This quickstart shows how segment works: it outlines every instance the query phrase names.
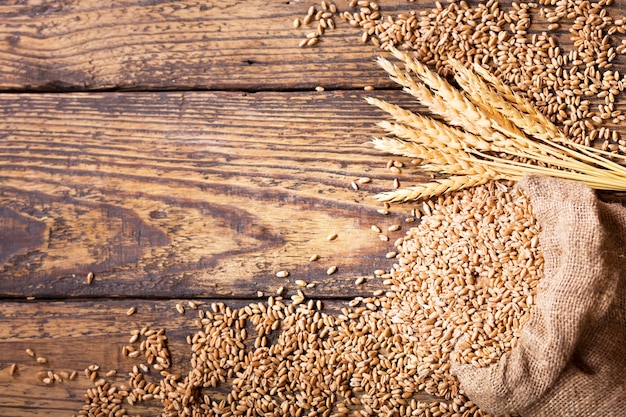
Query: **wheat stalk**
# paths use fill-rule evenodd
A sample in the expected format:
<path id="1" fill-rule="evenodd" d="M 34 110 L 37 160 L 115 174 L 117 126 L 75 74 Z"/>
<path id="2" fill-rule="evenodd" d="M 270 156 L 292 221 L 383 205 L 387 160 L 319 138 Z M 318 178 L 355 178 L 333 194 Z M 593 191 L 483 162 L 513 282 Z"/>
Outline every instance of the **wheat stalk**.
<path id="1" fill-rule="evenodd" d="M 411 187 L 378 194 L 378 200 L 394 202 L 426 198 L 498 179 L 518 180 L 525 175 L 533 173 L 580 181 L 596 189 L 615 190 L 626 190 L 626 168 L 606 158 L 613 155 L 587 146 L 568 142 L 564 134 L 526 99 L 514 92 L 494 76 L 476 63 L 470 70 L 453 59 L 447 60 L 456 73 L 455 78 L 461 90 L 457 89 L 417 60 L 392 47 L 391 51 L 419 81 L 415 81 L 409 72 L 405 72 L 384 58 L 378 58 L 378 63 L 403 90 L 416 98 L 433 113 L 443 118 L 448 124 L 414 113 L 400 107 L 375 98 L 366 98 L 369 103 L 387 112 L 394 121 L 383 121 L 378 125 L 393 136 L 372 140 L 375 147 L 386 152 L 420 159 L 425 170 L 450 175 L 450 177 Z"/>

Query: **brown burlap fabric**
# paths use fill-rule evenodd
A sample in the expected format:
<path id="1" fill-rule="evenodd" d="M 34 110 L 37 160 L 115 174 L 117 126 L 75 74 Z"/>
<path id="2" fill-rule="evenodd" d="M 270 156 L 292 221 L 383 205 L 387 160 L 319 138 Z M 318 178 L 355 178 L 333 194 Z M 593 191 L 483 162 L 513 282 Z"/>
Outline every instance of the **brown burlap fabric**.
<path id="1" fill-rule="evenodd" d="M 536 217 L 542 228 L 540 241 L 545 261 L 544 277 L 539 285 L 535 305 L 515 347 L 492 366 L 483 368 L 455 363 L 451 371 L 456 374 L 465 393 L 485 411 L 498 415 L 509 413 L 535 417 L 626 416 L 626 207 L 600 202 L 589 188 L 579 183 L 535 176 L 522 179 L 519 184 L 528 194 Z"/>

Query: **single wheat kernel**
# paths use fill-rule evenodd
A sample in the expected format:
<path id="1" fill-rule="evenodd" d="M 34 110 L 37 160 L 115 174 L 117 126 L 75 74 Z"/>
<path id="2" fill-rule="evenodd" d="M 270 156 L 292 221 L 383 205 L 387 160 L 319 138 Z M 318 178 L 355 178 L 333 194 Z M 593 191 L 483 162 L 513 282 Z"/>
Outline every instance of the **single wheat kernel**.
<path id="1" fill-rule="evenodd" d="M 276 277 L 281 278 L 285 278 L 289 276 L 289 272 L 285 270 L 281 270 L 276 273 Z"/>
<path id="2" fill-rule="evenodd" d="M 327 272 L 327 275 L 331 275 L 335 273 L 337 271 L 337 267 L 336 266 L 332 266 L 328 268 L 326 272 Z"/>

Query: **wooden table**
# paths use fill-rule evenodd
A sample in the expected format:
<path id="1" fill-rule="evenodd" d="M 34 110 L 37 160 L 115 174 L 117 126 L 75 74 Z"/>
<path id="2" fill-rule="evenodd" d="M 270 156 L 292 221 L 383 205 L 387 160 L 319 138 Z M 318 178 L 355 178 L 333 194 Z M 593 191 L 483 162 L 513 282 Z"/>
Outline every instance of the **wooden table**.
<path id="1" fill-rule="evenodd" d="M 303 279 L 317 286 L 304 291 L 307 297 L 324 299 L 329 308 L 346 305 L 348 300 L 383 286 L 378 279 L 357 287 L 354 282 L 357 277 L 373 277 L 373 270 L 392 265 L 385 255 L 403 231 L 390 233 L 386 243 L 370 230 L 371 225 L 403 224 L 410 208 L 398 206 L 387 216 L 380 215 L 373 193 L 391 188 L 395 175 L 386 169 L 387 158 L 367 144 L 383 114 L 366 104 L 363 97 L 373 94 L 405 103 L 412 101 L 400 94 L 373 61 L 382 52 L 373 45 L 360 43 L 359 30 L 342 23 L 314 48 L 298 48 L 298 43 L 310 29 L 293 27 L 294 17 L 305 17 L 311 2 L 193 2 L 109 2 L 83 1 L 0 6 L 0 88 L 8 93 L 0 96 L 0 370 L 0 416 L 67 416 L 80 411 L 86 390 L 93 385 L 82 373 L 92 363 L 126 374 L 135 362 L 120 353 L 132 330 L 146 325 L 166 328 L 174 358 L 173 369 L 184 370 L 190 352 L 184 338 L 194 331 L 195 310 L 182 315 L 174 307 L 193 299 L 203 308 L 217 299 L 235 306 L 263 300 L 284 285 L 287 298 L 296 292 L 295 279 Z M 78 371 L 76 380 L 46 386 L 36 373 L 50 370 L 56 373 Z M 154 416 L 163 409 L 156 400 L 133 412 Z M 354 191 L 351 182 L 366 175 L 374 180 Z M 28 348 L 49 361 L 41 365 L 24 352 Z M 415 7 L 400 0 L 388 3 L 396 9 Z M 325 270 L 335 264 L 339 270 L 329 277 Z M 275 277 L 279 270 L 289 271 L 289 278 Z M 10 365 L 16 363 L 18 371 L 10 377 Z M 313 253 L 321 256 L 317 262 L 308 262 Z M 363 91 L 368 84 L 383 91 Z M 409 169 L 399 179 L 416 175 Z M 138 311 L 130 317 L 126 313 L 131 306 Z M 335 241 L 326 238 L 337 232 Z"/>
<path id="2" fill-rule="evenodd" d="M 360 42 L 360 30 L 342 22 L 313 48 L 298 48 L 298 43 L 310 29 L 293 27 L 293 18 L 305 16 L 312 1 L 114 1 L 77 0 L 73 1 L 4 2 L 0 10 L 0 144 L 0 416 L 68 416 L 80 411 L 86 390 L 93 385 L 82 372 L 92 364 L 124 374 L 134 363 L 120 353 L 132 330 L 145 326 L 167 329 L 174 368 L 184 371 L 189 352 L 184 338 L 193 331 L 194 310 L 180 314 L 174 306 L 193 300 L 203 308 L 218 299 L 236 307 L 263 299 L 284 285 L 287 298 L 296 292 L 295 279 L 317 284 L 305 290 L 307 298 L 323 299 L 328 309 L 345 306 L 349 300 L 383 287 L 380 279 L 372 279 L 374 269 L 388 269 L 394 262 L 384 256 L 409 226 L 410 205 L 396 206 L 384 217 L 372 195 L 391 188 L 395 177 L 405 184 L 424 177 L 409 164 L 399 175 L 387 170 L 388 157 L 373 149 L 367 140 L 382 133 L 375 125 L 384 115 L 364 102 L 368 94 L 415 108 L 411 100 L 397 89 L 373 60 L 383 52 L 372 44 Z M 389 0 L 380 5 L 391 14 L 434 5 L 426 1 Z M 77 379 L 47 386 L 37 374 L 50 370 L 56 373 L 78 371 Z M 375 224 L 384 230 L 395 223 L 403 226 L 384 242 L 369 228 Z M 157 415 L 162 409 L 156 401 L 133 411 L 142 415 Z M 365 175 L 373 180 L 354 189 L 352 182 Z M 27 355 L 26 348 L 47 359 L 44 365 Z M 281 270 L 290 271 L 287 279 L 275 276 Z M 362 286 L 353 284 L 358 277 L 368 278 Z M 333 264 L 339 268 L 334 275 L 325 272 Z M 348 1 L 337 1 L 338 8 L 346 10 Z M 314 253 L 321 257 L 316 263 L 308 260 Z M 15 375 L 10 375 L 11 364 L 17 364 Z"/>

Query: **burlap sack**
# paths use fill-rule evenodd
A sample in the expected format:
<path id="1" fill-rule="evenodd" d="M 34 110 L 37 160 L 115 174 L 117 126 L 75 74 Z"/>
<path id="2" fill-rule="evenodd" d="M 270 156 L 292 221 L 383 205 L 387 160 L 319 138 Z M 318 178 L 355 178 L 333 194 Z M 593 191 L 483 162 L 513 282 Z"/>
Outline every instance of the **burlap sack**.
<path id="1" fill-rule="evenodd" d="M 452 371 L 456 374 L 465 393 L 484 410 L 497 415 L 508 414 L 537 417 L 580 416 L 626 416 L 626 208 L 618 204 L 607 204 L 599 201 L 592 190 L 579 183 L 532 176 L 523 179 L 519 184 L 529 194 L 535 215 L 542 228 L 540 240 L 545 260 L 544 277 L 539 286 L 535 305 L 515 347 L 491 367 L 480 368 L 470 365 L 453 364 Z"/>

